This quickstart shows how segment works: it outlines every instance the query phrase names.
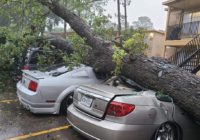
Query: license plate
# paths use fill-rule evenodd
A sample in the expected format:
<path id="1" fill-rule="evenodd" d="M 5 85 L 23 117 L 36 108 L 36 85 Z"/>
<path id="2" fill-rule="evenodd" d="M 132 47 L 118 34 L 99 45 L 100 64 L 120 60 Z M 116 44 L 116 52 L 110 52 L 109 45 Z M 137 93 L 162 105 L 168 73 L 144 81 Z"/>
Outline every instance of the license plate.
<path id="1" fill-rule="evenodd" d="M 85 96 L 82 96 L 80 103 L 85 106 L 87 107 L 91 107 L 91 106 L 93 99 L 89 97 Z"/>

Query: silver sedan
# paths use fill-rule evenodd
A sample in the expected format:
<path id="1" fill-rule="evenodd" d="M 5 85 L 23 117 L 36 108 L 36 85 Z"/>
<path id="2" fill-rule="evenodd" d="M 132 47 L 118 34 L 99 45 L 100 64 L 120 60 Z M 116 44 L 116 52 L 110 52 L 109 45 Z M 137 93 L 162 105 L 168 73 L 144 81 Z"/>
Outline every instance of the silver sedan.
<path id="1" fill-rule="evenodd" d="M 73 98 L 73 103 L 68 109 L 68 115 L 67 117 L 70 124 L 79 132 L 85 136 L 90 139 L 101 140 L 171 140 L 200 140 L 200 126 L 196 122 L 191 120 L 187 115 L 187 113 L 182 110 L 173 102 L 172 98 L 159 92 L 155 92 L 151 90 L 146 90 L 136 83 L 125 77 L 121 77 L 120 79 L 112 79 L 103 85 L 85 85 L 81 86 L 75 90 Z"/>
<path id="2" fill-rule="evenodd" d="M 72 102 L 72 97 L 74 89 L 80 85 L 80 84 L 93 83 L 101 83 L 101 80 L 97 79 L 95 74 L 93 70 L 93 68 L 86 66 L 82 65 L 79 67 L 77 67 L 70 71 L 68 68 L 63 66 L 53 70 L 45 72 L 38 71 L 23 70 L 23 73 L 22 80 L 17 83 L 17 93 L 20 103 L 27 109 L 34 113 L 41 113 L 56 114 L 61 113 L 66 114 L 67 110 L 67 108 Z"/>

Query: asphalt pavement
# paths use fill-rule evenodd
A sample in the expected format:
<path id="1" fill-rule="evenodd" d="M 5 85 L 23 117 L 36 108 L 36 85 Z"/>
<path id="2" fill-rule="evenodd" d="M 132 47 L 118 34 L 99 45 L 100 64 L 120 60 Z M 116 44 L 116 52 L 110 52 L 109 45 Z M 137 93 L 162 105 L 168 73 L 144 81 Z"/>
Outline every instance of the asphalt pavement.
<path id="1" fill-rule="evenodd" d="M 72 128 L 67 121 L 66 116 L 56 115 L 49 115 L 33 114 L 28 111 L 21 106 L 18 101 L 15 93 L 9 92 L 11 93 L 0 93 L 0 140 L 54 140 L 87 140 L 83 137 Z"/>

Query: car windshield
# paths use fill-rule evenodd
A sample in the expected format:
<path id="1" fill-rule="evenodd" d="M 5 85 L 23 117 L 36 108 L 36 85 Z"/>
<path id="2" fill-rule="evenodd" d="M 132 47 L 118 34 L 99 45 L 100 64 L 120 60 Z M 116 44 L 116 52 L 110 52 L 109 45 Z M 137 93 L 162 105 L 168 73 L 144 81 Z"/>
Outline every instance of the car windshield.
<path id="1" fill-rule="evenodd" d="M 107 85 L 108 85 L 120 88 L 122 87 L 125 88 L 130 88 L 136 91 L 142 91 L 146 90 L 146 89 L 132 80 L 123 76 L 118 77 L 114 76 L 116 77 L 113 77 L 109 79 L 104 83 Z"/>

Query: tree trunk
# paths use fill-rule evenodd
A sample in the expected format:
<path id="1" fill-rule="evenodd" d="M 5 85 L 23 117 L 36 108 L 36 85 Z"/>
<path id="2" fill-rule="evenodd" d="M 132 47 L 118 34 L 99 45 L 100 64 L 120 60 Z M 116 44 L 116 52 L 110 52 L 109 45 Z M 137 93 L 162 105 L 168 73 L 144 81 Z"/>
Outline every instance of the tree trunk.
<path id="1" fill-rule="evenodd" d="M 163 91 L 171 96 L 179 106 L 190 114 L 198 120 L 200 121 L 200 79 L 199 77 L 173 65 L 171 65 L 166 61 L 160 58 L 149 58 L 142 56 L 128 56 L 122 70 L 122 74 L 134 80 L 142 85 L 144 85 L 148 88 L 153 89 L 159 91 Z"/>
<path id="2" fill-rule="evenodd" d="M 46 38 L 49 39 L 51 45 L 55 46 L 57 50 L 58 49 L 62 50 L 69 54 L 73 52 L 72 48 L 71 47 L 70 42 L 67 41 L 61 37 L 55 37 L 51 38 Z"/>
<path id="3" fill-rule="evenodd" d="M 168 64 L 168 62 L 162 59 L 154 58 L 149 58 L 142 56 L 127 55 L 124 60 L 122 71 L 122 75 L 130 78 L 134 80 L 140 84 L 151 89 L 157 90 L 161 90 L 170 95 L 177 103 L 181 107 L 198 120 L 200 121 L 200 78 L 185 71 L 175 66 Z M 112 43 L 104 40 L 94 34 L 88 25 L 79 17 L 72 12 L 65 8 L 55 1 L 51 3 L 47 1 L 41 0 L 37 0 L 42 4 L 48 7 L 58 16 L 64 19 L 71 26 L 73 30 L 77 32 L 81 37 L 85 38 L 87 44 L 91 46 L 92 48 L 90 55 L 89 64 L 98 70 L 102 72 L 110 72 L 114 70 L 115 66 L 114 62 L 112 60 L 113 49 L 112 48 Z"/>
<path id="4" fill-rule="evenodd" d="M 121 47 L 122 45 L 121 32 L 121 18 L 120 5 L 120 0 L 117 0 L 117 4 L 118 18 L 118 36 L 120 44 Z"/>
<path id="5" fill-rule="evenodd" d="M 68 33 L 67 32 L 67 24 L 68 23 L 64 22 L 64 34 Z"/>
<path id="6" fill-rule="evenodd" d="M 125 28 L 126 30 L 128 26 L 127 17 L 127 0 L 124 0 L 124 10 L 125 22 Z"/>

